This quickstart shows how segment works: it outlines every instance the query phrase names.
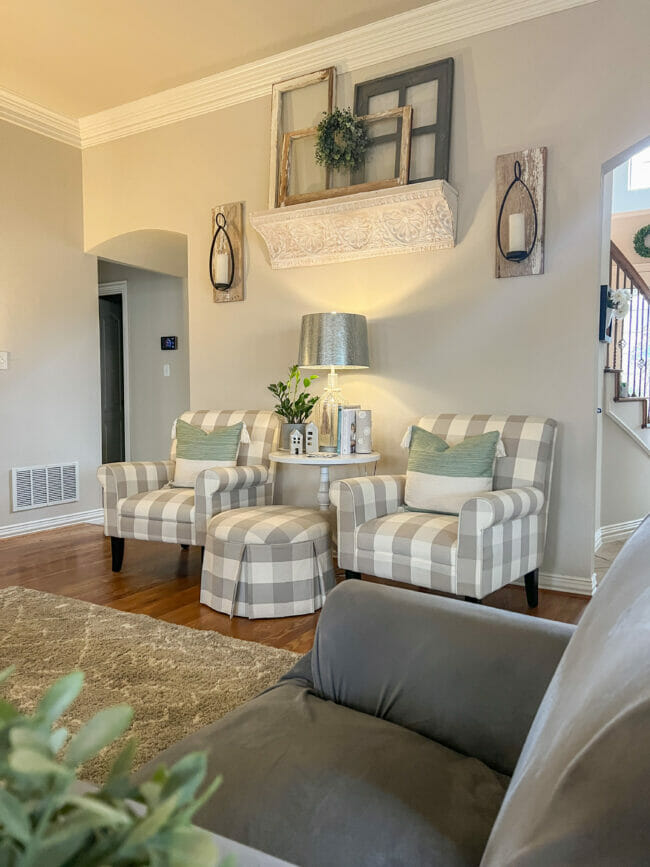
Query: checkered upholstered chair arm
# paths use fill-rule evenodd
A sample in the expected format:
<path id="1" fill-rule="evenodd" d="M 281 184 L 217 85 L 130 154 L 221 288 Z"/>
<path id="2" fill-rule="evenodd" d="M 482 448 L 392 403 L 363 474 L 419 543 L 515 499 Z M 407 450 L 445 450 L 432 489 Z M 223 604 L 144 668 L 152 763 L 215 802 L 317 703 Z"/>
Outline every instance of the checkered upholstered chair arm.
<path id="1" fill-rule="evenodd" d="M 339 522 L 343 519 L 345 523 L 350 523 L 356 527 L 370 520 L 396 512 L 404 503 L 405 475 L 382 475 L 341 480 L 331 484 L 331 501 L 338 511 Z"/>
<path id="2" fill-rule="evenodd" d="M 106 495 L 111 494 L 118 500 L 135 494 L 158 490 L 168 483 L 173 476 L 174 465 L 173 461 L 125 462 L 106 464 L 100 466 L 97 472 L 97 477 Z"/>
<path id="3" fill-rule="evenodd" d="M 532 487 L 525 487 L 493 491 L 470 499 L 463 504 L 459 517 L 459 536 L 466 534 L 471 534 L 475 535 L 490 527 L 520 518 L 539 514 L 544 507 L 545 499 L 543 491 Z"/>
<path id="4" fill-rule="evenodd" d="M 196 536 L 199 544 L 203 544 L 209 520 L 216 514 L 233 509 L 265 505 L 270 505 L 273 501 L 273 473 L 268 467 L 261 465 L 240 465 L 232 468 L 216 467 L 201 472 L 197 478 L 195 490 L 195 506 Z"/>
<path id="5" fill-rule="evenodd" d="M 237 466 L 235 467 L 217 467 L 203 471 L 197 479 L 197 491 L 200 486 L 206 496 L 216 493 L 227 492 L 238 489 L 264 484 L 270 479 L 269 469 L 264 466 Z"/>
<path id="6" fill-rule="evenodd" d="M 337 538 L 339 567 L 356 571 L 357 544 L 356 539 L 358 527 L 370 520 L 396 512 L 404 502 L 405 477 L 401 475 L 382 475 L 336 481 L 330 488 L 330 500 L 337 510 Z"/>

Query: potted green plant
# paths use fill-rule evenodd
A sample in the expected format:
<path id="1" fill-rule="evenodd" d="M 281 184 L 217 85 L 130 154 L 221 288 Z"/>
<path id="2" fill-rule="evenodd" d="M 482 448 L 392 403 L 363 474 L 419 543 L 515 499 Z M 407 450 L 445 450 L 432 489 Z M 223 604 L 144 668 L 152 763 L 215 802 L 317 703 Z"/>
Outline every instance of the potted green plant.
<path id="1" fill-rule="evenodd" d="M 192 816 L 213 794 L 222 780 L 217 778 L 198 794 L 207 770 L 206 754 L 199 752 L 188 754 L 169 769 L 161 765 L 146 782 L 135 784 L 130 775 L 136 740 L 129 740 L 115 759 L 105 783 L 86 791 L 77 777 L 83 764 L 122 735 L 130 725 L 133 711 L 127 704 L 102 709 L 71 737 L 65 727 L 56 727 L 57 720 L 79 695 L 85 677 L 76 671 L 56 681 L 44 694 L 32 715 L 25 715 L 7 701 L 0 699 L 0 866 L 9 867 L 130 867 L 137 864 L 164 867 L 191 863 L 195 867 L 211 867 L 216 864 L 218 855 L 211 833 L 191 825 Z M 0 673 L 0 683 L 13 674 L 13 666 Z"/>
<path id="2" fill-rule="evenodd" d="M 268 390 L 277 398 L 278 402 L 274 408 L 276 413 L 285 420 L 281 427 L 280 450 L 289 450 L 291 433 L 295 430 L 300 430 L 304 443 L 305 431 L 305 424 L 318 400 L 318 396 L 308 394 L 308 390 L 314 380 L 318 378 L 316 374 L 302 378 L 298 365 L 293 365 L 289 370 L 289 376 L 286 382 L 279 381 L 268 386 Z"/>

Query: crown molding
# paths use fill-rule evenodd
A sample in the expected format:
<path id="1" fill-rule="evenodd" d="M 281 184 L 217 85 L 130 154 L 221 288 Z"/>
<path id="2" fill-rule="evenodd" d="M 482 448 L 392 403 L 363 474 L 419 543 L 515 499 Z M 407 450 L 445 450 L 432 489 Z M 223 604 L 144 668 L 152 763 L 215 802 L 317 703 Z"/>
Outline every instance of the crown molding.
<path id="1" fill-rule="evenodd" d="M 76 120 L 49 110 L 9 92 L 0 90 L 0 119 L 74 146 L 86 148 L 219 110 L 234 105 L 270 95 L 272 83 L 326 66 L 336 65 L 341 73 L 345 73 L 550 14 L 593 3 L 599 0 L 439 0 L 433 3 L 278 54 L 102 111 Z"/>
<path id="2" fill-rule="evenodd" d="M 225 108 L 243 102 L 270 95 L 272 83 L 326 66 L 337 65 L 339 72 L 348 72 L 528 20 L 592 3 L 598 0 L 439 0 L 434 3 L 403 13 L 257 61 L 94 114 L 83 117 L 79 121 L 82 147 L 89 147 Z"/>
<path id="3" fill-rule="evenodd" d="M 5 121 L 72 146 L 81 147 L 81 140 L 78 120 L 59 114 L 8 91 L 0 89 L 0 121 Z"/>

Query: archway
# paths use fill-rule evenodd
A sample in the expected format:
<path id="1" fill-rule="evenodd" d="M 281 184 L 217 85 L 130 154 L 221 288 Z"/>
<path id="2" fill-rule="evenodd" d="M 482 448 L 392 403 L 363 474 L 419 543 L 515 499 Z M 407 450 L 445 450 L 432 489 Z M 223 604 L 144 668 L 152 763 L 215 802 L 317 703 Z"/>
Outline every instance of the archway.
<path id="1" fill-rule="evenodd" d="M 98 257 L 98 279 L 102 405 L 102 461 L 107 462 L 123 460 L 160 460 L 168 457 L 170 428 L 174 418 L 189 407 L 189 356 L 187 288 L 187 237 L 179 233 L 154 229 L 141 229 L 110 238 L 87 251 Z"/>

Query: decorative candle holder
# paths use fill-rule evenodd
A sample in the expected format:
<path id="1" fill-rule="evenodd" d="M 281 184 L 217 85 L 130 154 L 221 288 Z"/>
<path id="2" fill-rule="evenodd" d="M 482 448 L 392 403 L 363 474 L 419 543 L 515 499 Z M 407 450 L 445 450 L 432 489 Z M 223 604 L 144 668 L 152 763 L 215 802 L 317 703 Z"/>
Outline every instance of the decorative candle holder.
<path id="1" fill-rule="evenodd" d="M 506 277 L 541 274 L 544 270 L 545 177 L 547 148 L 534 148 L 523 151 L 497 157 L 496 171 L 497 177 L 496 277 Z M 507 216 L 508 240 L 506 245 L 504 223 Z"/>
<path id="2" fill-rule="evenodd" d="M 212 213 L 213 234 L 209 257 L 209 271 L 210 281 L 213 288 L 213 299 L 216 303 L 243 300 L 244 296 L 243 241 L 243 202 L 235 202 L 213 208 Z"/>
<path id="3" fill-rule="evenodd" d="M 512 261 L 522 261 L 530 255 L 535 246 L 537 238 L 538 225 L 537 212 L 532 194 L 527 184 L 521 178 L 522 168 L 519 160 L 514 161 L 514 176 L 502 200 L 497 223 L 497 241 L 501 255 Z M 509 216 L 509 249 L 507 253 L 503 249 L 501 237 L 501 229 L 503 213 L 509 196 L 517 184 L 520 184 L 527 195 L 531 205 L 533 220 L 533 234 L 530 246 L 526 249 L 525 232 L 525 217 L 523 213 L 514 213 Z M 517 239 L 519 243 L 515 242 L 513 235 L 515 228 L 517 232 Z"/>

